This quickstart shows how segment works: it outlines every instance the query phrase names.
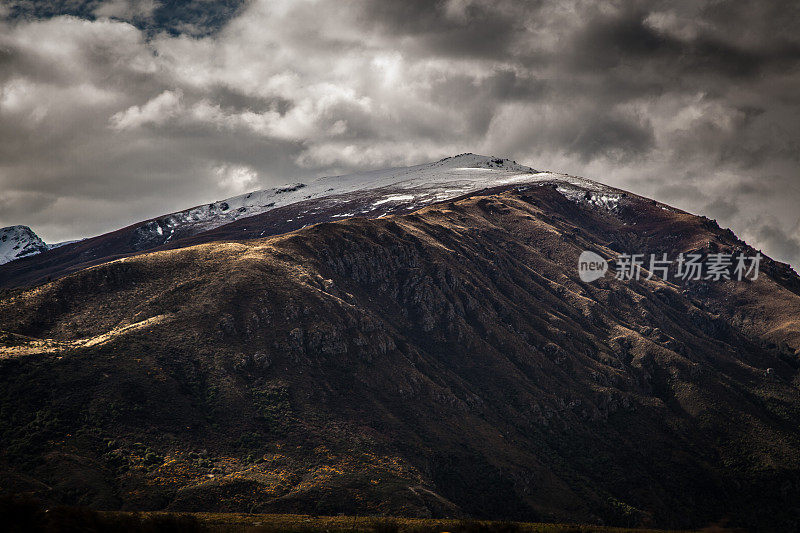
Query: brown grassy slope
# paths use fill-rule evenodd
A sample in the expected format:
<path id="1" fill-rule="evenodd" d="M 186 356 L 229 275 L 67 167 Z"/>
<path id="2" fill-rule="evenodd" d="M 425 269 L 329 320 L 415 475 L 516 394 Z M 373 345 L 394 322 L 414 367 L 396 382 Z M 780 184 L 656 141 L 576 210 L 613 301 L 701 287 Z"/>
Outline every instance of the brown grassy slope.
<path id="1" fill-rule="evenodd" d="M 139 256 L 94 267 L 0 301 L 0 330 L 7 331 L 0 383 L 5 489 L 32 490 L 53 500 L 112 508 L 345 512 L 591 521 L 630 525 L 698 526 L 725 517 L 743 526 L 796 524 L 799 484 L 797 365 L 797 282 L 778 264 L 768 263 L 765 275 L 753 283 L 693 284 L 682 288 L 662 281 L 581 283 L 574 270 L 579 252 L 588 247 L 607 254 L 733 248 L 743 244 L 703 219 L 630 198 L 614 213 L 578 206 L 548 186 L 433 205 L 409 216 L 323 224 L 271 239 L 241 243 L 217 243 Z"/>

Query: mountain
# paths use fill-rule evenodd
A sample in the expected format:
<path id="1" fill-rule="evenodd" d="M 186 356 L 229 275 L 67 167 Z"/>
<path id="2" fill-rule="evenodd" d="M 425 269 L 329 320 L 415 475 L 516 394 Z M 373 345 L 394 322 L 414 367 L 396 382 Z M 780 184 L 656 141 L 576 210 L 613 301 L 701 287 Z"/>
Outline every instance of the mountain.
<path id="1" fill-rule="evenodd" d="M 335 195 L 305 199 L 189 236 L 183 245 L 106 260 L 31 287 L 0 291 L 0 491 L 31 493 L 48 501 L 101 508 L 476 517 L 693 528 L 722 522 L 754 531 L 792 531 L 800 527 L 800 277 L 786 265 L 763 257 L 756 277 L 680 280 L 673 271 L 650 277 L 646 265 L 638 279 L 617 279 L 611 272 L 592 282 L 582 281 L 577 266 L 583 251 L 590 250 L 619 272 L 625 254 L 713 257 L 715 253 L 756 257 L 759 252 L 710 220 L 632 194 L 568 176 L 519 171 L 482 170 L 441 162 L 441 172 L 492 177 L 473 181 L 442 199 L 384 216 L 340 216 L 320 208 L 318 215 L 333 220 L 257 239 L 252 228 L 280 228 L 280 213 L 311 214 L 314 207 L 332 204 Z M 401 193 L 395 185 L 354 190 L 345 214 Z M 426 185 L 402 193 L 417 198 Z"/>
<path id="2" fill-rule="evenodd" d="M 257 238 L 284 233 L 313 224 L 356 216 L 371 218 L 406 212 L 431 204 L 485 188 L 525 182 L 557 181 L 566 185 L 577 184 L 586 190 L 603 191 L 610 189 L 599 184 L 571 176 L 537 171 L 506 159 L 469 154 L 463 154 L 427 164 L 351 174 L 346 176 L 324 177 L 246 194 L 150 219 L 110 233 L 64 245 L 48 252 L 0 267 L 0 288 L 30 285 L 112 259 L 149 250 L 178 247 L 223 239 Z"/>
<path id="3" fill-rule="evenodd" d="M 0 228 L 0 265 L 13 261 L 20 258 L 27 257 L 40 253 L 49 249 L 47 245 L 27 226 L 18 225 L 2 228 Z"/>

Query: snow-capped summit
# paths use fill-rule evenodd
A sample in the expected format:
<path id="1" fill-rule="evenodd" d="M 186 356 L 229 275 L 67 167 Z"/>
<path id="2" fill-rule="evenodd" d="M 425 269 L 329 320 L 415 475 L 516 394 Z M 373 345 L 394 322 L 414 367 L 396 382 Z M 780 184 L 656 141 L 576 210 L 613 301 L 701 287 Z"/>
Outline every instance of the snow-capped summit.
<path id="1" fill-rule="evenodd" d="M 169 242 L 182 237 L 214 229 L 229 223 L 303 201 L 326 199 L 328 204 L 335 202 L 343 203 L 344 197 L 360 195 L 366 204 L 355 210 L 344 211 L 332 217 L 354 216 L 371 212 L 383 204 L 387 209 L 402 204 L 410 209 L 449 199 L 485 188 L 539 181 L 553 181 L 584 190 L 600 191 L 604 186 L 594 182 L 561 174 L 541 172 L 507 159 L 466 153 L 430 163 L 407 167 L 396 167 L 338 176 L 327 176 L 268 189 L 255 191 L 155 218 L 137 228 L 136 247 L 142 249 Z"/>
<path id="2" fill-rule="evenodd" d="M 160 216 L 108 233 L 80 241 L 47 246 L 31 232 L 30 246 L 13 244 L 0 255 L 0 264 L 47 250 L 47 278 L 80 266 L 94 264 L 107 258 L 150 250 L 160 246 L 177 247 L 223 239 L 238 240 L 260 238 L 296 230 L 310 225 L 356 217 L 373 218 L 409 213 L 435 203 L 490 189 L 551 185 L 572 201 L 615 212 L 625 193 L 593 181 L 565 174 L 539 171 L 504 158 L 466 153 L 425 164 L 359 172 L 347 175 L 321 177 L 248 193 Z M 44 276 L 41 267 L 26 261 L 24 265 L 15 262 L 0 269 L 0 286 L 36 282 Z"/>
<path id="3" fill-rule="evenodd" d="M 19 258 L 34 255 L 42 252 L 48 250 L 47 244 L 27 226 L 19 225 L 0 228 L 0 264 L 4 264 Z"/>

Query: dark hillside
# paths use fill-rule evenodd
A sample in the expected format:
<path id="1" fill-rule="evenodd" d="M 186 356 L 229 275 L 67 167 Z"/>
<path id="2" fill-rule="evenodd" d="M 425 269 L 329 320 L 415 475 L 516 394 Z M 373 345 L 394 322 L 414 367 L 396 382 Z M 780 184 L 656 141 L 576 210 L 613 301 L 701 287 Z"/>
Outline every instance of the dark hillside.
<path id="1" fill-rule="evenodd" d="M 766 259 L 757 281 L 668 283 L 658 280 L 580 282 L 576 267 L 579 252 L 589 248 L 611 258 L 624 251 L 651 253 L 748 248 L 710 221 L 628 195 L 611 209 L 569 199 L 552 186 L 536 186 L 435 204 L 409 215 L 325 223 L 266 240 L 208 244 L 135 256 L 89 268 L 0 300 L 0 420 L 2 489 L 29 492 L 54 502 L 101 508 L 379 514 L 593 522 L 631 526 L 699 527 L 727 518 L 731 525 L 790 530 L 800 525 L 800 397 L 798 393 L 798 278 L 789 268 Z"/>

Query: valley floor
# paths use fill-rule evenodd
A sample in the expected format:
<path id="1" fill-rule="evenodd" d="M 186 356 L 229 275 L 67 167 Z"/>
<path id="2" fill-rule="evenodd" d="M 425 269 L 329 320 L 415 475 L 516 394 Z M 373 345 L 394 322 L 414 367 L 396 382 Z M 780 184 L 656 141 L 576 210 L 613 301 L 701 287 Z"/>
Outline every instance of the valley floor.
<path id="1" fill-rule="evenodd" d="M 191 516 L 201 524 L 213 530 L 217 528 L 227 531 L 251 531 L 321 533 L 345 532 L 378 533 L 437 533 L 441 532 L 466 533 L 584 533 L 595 532 L 618 533 L 632 532 L 643 533 L 651 532 L 668 533 L 668 530 L 607 527 L 588 525 L 536 523 L 447 519 L 427 519 L 359 516 L 318 516 L 287 514 L 270 514 L 208 513 L 194 513 L 186 516 Z M 711 531 L 725 531 L 718 528 Z"/>
<path id="2" fill-rule="evenodd" d="M 608 527 L 589 525 L 509 522 L 447 519 L 422 519 L 356 516 L 318 516 L 287 514 L 193 513 L 95 511 L 84 508 L 66 507 L 44 510 L 31 501 L 5 499 L 0 506 L 0 520 L 14 532 L 112 531 L 116 533 L 135 532 L 252 532 L 281 533 L 285 532 L 308 533 L 432 533 L 448 532 L 457 533 L 586 533 L 595 532 L 618 533 L 634 532 L 641 533 L 668 533 L 672 530 Z M 714 525 L 699 531 L 714 532 L 734 531 Z"/>

